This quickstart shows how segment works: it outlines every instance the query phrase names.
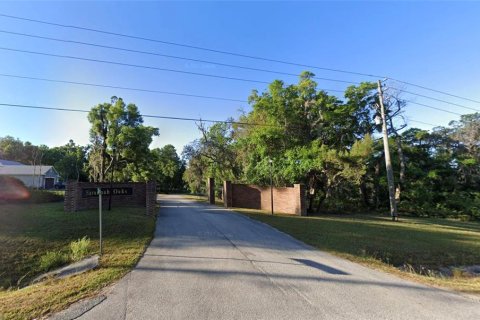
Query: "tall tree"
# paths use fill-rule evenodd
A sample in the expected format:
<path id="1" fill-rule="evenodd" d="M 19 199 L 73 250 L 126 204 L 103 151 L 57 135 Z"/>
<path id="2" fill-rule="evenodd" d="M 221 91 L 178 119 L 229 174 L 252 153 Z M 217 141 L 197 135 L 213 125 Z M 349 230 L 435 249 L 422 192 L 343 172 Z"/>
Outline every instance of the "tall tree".
<path id="1" fill-rule="evenodd" d="M 110 180 L 123 180 L 144 181 L 148 179 L 147 167 L 150 154 L 149 146 L 155 136 L 159 134 L 158 129 L 153 127 L 143 125 L 143 119 L 135 104 L 125 104 L 122 98 L 112 97 L 111 103 L 104 103 L 93 107 L 89 114 L 88 118 L 91 124 L 90 137 L 92 145 L 89 154 L 89 161 L 90 175 L 92 180 L 100 182 L 107 181 L 107 174 L 110 173 Z"/>
<path id="2" fill-rule="evenodd" d="M 162 190 L 170 192 L 173 191 L 184 191 L 184 186 L 182 178 L 185 168 L 184 162 L 179 157 L 174 146 L 172 145 L 167 145 L 161 148 L 152 149 L 153 176 Z"/>

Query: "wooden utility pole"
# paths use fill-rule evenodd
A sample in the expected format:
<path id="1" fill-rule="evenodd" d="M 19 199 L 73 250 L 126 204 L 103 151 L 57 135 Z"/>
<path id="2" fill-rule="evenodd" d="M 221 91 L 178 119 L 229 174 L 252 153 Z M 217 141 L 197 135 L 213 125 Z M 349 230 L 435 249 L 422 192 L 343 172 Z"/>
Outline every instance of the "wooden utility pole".
<path id="1" fill-rule="evenodd" d="M 384 150 L 385 160 L 388 185 L 390 205 L 390 210 L 392 221 L 397 221 L 398 217 L 397 206 L 395 198 L 395 192 L 393 172 L 390 155 L 388 137 L 386 118 L 385 114 L 385 110 L 383 100 L 383 94 L 382 85 L 380 80 L 378 80 L 378 87 L 380 110 L 382 122 L 382 127 Z"/>

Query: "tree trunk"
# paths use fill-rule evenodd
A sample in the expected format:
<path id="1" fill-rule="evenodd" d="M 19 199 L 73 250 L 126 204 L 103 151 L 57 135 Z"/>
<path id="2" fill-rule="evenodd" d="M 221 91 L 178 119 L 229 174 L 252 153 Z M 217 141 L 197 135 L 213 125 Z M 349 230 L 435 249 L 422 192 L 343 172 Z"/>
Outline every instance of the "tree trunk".
<path id="1" fill-rule="evenodd" d="M 106 149 L 107 148 L 106 143 L 103 143 L 102 145 L 101 156 L 101 160 L 100 177 L 100 181 L 98 182 L 103 182 L 105 181 L 106 167 L 106 162 L 107 158 Z"/>
<path id="2" fill-rule="evenodd" d="M 368 194 L 368 189 L 366 184 L 366 180 L 365 176 L 363 176 L 360 183 L 360 193 L 362 197 L 363 202 L 365 207 L 369 209 L 370 205 Z"/>
<path id="3" fill-rule="evenodd" d="M 324 201 L 326 198 L 326 194 L 324 191 L 323 196 L 322 194 L 319 198 L 319 201 L 317 205 L 316 212 L 317 213 L 319 213 L 322 205 Z"/>
<path id="4" fill-rule="evenodd" d="M 331 197 L 332 190 L 331 185 L 332 187 L 332 179 L 328 178 L 327 177 L 326 186 L 322 196 L 320 198 L 317 208 L 317 214 L 320 210 L 321 206 L 326 199 Z"/>

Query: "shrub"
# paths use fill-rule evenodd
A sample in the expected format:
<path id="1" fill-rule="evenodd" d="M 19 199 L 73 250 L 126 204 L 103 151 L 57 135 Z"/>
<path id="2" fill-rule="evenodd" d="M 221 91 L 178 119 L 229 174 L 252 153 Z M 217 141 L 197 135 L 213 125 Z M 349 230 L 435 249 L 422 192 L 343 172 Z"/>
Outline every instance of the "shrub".
<path id="1" fill-rule="evenodd" d="M 40 270 L 45 272 L 65 264 L 69 261 L 68 256 L 60 251 L 48 251 L 48 252 L 41 256 L 40 259 Z"/>
<path id="2" fill-rule="evenodd" d="M 70 243 L 71 255 L 71 259 L 74 261 L 78 261 L 80 260 L 87 255 L 89 246 L 90 244 L 90 239 L 86 236 L 85 236 L 81 239 L 79 239 Z"/>
<path id="3" fill-rule="evenodd" d="M 53 191 L 41 190 L 29 189 L 30 194 L 30 198 L 26 201 L 29 203 L 44 203 L 55 202 L 59 202 L 64 200 L 64 196 L 58 192 Z"/>

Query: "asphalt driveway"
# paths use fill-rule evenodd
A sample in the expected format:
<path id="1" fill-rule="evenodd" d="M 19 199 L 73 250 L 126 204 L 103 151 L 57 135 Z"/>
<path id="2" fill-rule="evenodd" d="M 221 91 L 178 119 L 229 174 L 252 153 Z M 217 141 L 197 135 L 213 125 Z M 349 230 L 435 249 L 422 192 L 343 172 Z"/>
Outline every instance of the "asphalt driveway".
<path id="1" fill-rule="evenodd" d="M 178 196 L 160 196 L 161 206 L 155 237 L 137 267 L 118 283 L 109 289 L 105 300 L 79 318 L 82 319 L 350 319 L 480 319 L 480 301 L 452 292 L 432 288 L 400 279 L 316 250 L 268 226 L 232 212 L 217 207 L 190 201 Z"/>

